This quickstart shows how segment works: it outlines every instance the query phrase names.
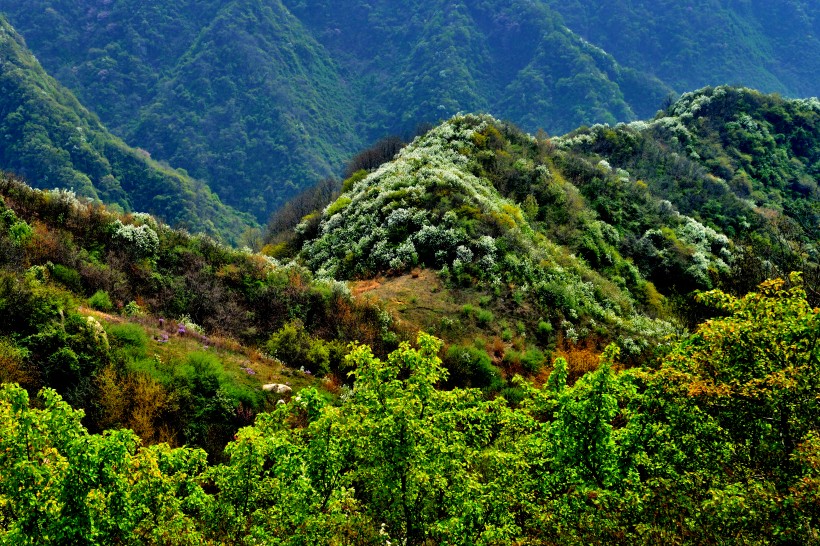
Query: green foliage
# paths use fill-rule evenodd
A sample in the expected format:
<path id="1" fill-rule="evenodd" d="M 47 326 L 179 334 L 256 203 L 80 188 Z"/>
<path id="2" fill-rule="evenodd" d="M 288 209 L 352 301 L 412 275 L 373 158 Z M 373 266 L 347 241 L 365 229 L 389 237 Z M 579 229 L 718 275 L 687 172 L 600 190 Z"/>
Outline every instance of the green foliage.
<path id="1" fill-rule="evenodd" d="M 582 0 L 561 1 L 553 0 L 548 3 L 562 15 L 568 26 L 618 59 L 624 66 L 652 72 L 674 89 L 680 90 L 693 89 L 716 82 L 741 82 L 745 85 L 790 96 L 815 96 L 818 90 L 807 76 L 818 69 L 817 56 L 820 46 L 816 39 L 794 39 L 805 34 L 819 13 L 816 5 L 811 2 L 755 2 L 742 9 L 710 0 L 691 10 L 684 4 L 665 5 L 643 0 L 627 6 L 613 6 L 600 0 Z M 796 56 L 792 53 L 797 45 L 805 55 Z"/>
<path id="2" fill-rule="evenodd" d="M 65 266 L 61 264 L 50 264 L 49 271 L 52 277 L 68 288 L 75 291 L 81 291 L 81 275 L 74 269 Z"/>
<path id="3" fill-rule="evenodd" d="M 578 186 L 600 215 L 619 228 L 628 227 L 634 239 L 620 248 L 664 296 L 670 291 L 682 292 L 722 285 L 742 294 L 773 275 L 785 276 L 790 270 L 805 270 L 807 282 L 814 285 L 818 263 L 814 248 L 820 234 L 815 227 L 818 214 L 813 186 L 806 182 L 815 176 L 820 159 L 817 126 L 818 107 L 815 100 L 787 100 L 747 89 L 722 86 L 687 93 L 652 120 L 611 127 L 597 126 L 576 132 L 556 141 L 561 148 L 582 154 L 619 178 L 619 182 L 602 185 L 600 180 Z M 590 168 L 576 159 L 571 166 L 578 173 Z M 657 195 L 664 200 L 649 206 L 649 195 Z M 649 306 L 659 309 L 658 299 L 647 292 L 647 299 L 656 302 Z"/>
<path id="4" fill-rule="evenodd" d="M 494 315 L 490 310 L 484 309 L 479 309 L 475 315 L 477 323 L 483 326 L 488 326 L 492 323 L 494 319 Z"/>
<path id="5" fill-rule="evenodd" d="M 108 544 L 126 541 L 151 542 L 167 533 L 174 533 L 176 543 L 193 543 L 201 539 L 195 517 L 207 507 L 208 499 L 197 480 L 204 469 L 205 452 L 187 449 L 170 450 L 166 445 L 139 449 L 139 439 L 131 431 L 113 431 L 104 435 L 89 435 L 80 422 L 84 412 L 71 409 L 54 391 L 43 390 L 39 397 L 40 409 L 30 408 L 27 393 L 14 385 L 5 385 L 0 392 L 0 440 L 3 455 L 0 459 L 0 497 L 5 508 L 2 541 L 18 544 L 63 544 L 67 543 Z"/>
<path id="6" fill-rule="evenodd" d="M 113 304 L 108 293 L 102 290 L 97 290 L 87 301 L 89 306 L 94 309 L 101 311 L 108 312 L 113 309 Z"/>
<path id="7" fill-rule="evenodd" d="M 24 221 L 17 221 L 9 227 L 9 235 L 16 245 L 21 246 L 26 244 L 31 240 L 33 233 L 31 226 Z"/>
<path id="8" fill-rule="evenodd" d="M 659 367 L 618 371 L 619 350 L 613 344 L 605 349 L 598 368 L 569 386 L 566 360 L 558 358 L 546 385 L 539 389 L 519 379 L 492 402 L 473 389 L 439 390 L 449 374 L 437 356 L 442 343 L 421 333 L 417 349 L 405 344 L 382 361 L 365 346 L 355 346 L 348 355 L 356 385 L 334 406 L 312 387 L 240 431 L 226 449 L 227 460 L 207 467 L 203 451 L 157 446 L 143 449 L 127 430 L 90 436 L 80 423 L 82 413 L 73 410 L 52 391 L 45 390 L 33 409 L 24 390 L 9 385 L 0 390 L 0 497 L 5 508 L 1 539 L 21 544 L 155 542 L 172 530 L 177 543 L 337 543 L 355 537 L 355 543 L 453 544 L 712 543 L 811 543 L 820 515 L 815 508 L 820 452 L 816 391 L 820 384 L 820 350 L 817 346 L 818 310 L 809 307 L 796 275 L 789 289 L 783 281 L 771 281 L 741 299 L 716 291 L 703 295 L 704 303 L 720 306 L 723 316 L 704 323 L 691 338 L 678 342 Z M 188 359 L 189 383 L 201 410 L 214 411 L 221 397 L 213 380 L 218 364 L 205 352 Z"/>
<path id="9" fill-rule="evenodd" d="M 492 363 L 488 355 L 484 350 L 471 346 L 464 346 L 452 345 L 447 350 L 444 362 L 449 374 L 450 381 L 454 384 L 491 390 L 495 390 L 501 385 L 501 378 L 498 370 Z"/>
<path id="10" fill-rule="evenodd" d="M 540 339 L 544 341 L 548 340 L 553 331 L 552 325 L 548 322 L 542 320 L 537 323 L 537 333 Z"/>
<path id="11" fill-rule="evenodd" d="M 534 375 L 538 373 L 543 366 L 546 360 L 546 356 L 539 348 L 531 347 L 524 352 L 521 357 L 521 363 L 526 373 Z"/>
<path id="12" fill-rule="evenodd" d="M 299 318 L 286 324 L 279 330 L 271 335 L 266 345 L 267 351 L 292 368 L 298 368 L 307 373 L 321 377 L 332 371 L 337 373 L 344 368 L 343 360 L 347 350 L 338 342 L 330 342 L 310 336 Z"/>
<path id="13" fill-rule="evenodd" d="M 111 324 L 107 331 L 110 343 L 113 347 L 122 348 L 127 354 L 133 358 L 141 358 L 146 356 L 148 337 L 144 329 L 137 324 L 127 323 L 122 323 L 118 324 Z"/>

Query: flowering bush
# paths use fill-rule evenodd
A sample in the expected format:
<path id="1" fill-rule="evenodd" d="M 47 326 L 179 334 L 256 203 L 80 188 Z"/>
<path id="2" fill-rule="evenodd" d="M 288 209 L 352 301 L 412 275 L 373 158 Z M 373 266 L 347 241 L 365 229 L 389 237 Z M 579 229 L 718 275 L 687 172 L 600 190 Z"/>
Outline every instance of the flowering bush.
<path id="1" fill-rule="evenodd" d="M 116 243 L 123 244 L 128 251 L 133 256 L 137 258 L 146 258 L 151 259 L 155 258 L 159 247 L 159 238 L 155 230 L 149 226 L 144 224 L 138 226 L 131 224 L 125 224 L 117 218 L 112 225 L 112 237 Z"/>

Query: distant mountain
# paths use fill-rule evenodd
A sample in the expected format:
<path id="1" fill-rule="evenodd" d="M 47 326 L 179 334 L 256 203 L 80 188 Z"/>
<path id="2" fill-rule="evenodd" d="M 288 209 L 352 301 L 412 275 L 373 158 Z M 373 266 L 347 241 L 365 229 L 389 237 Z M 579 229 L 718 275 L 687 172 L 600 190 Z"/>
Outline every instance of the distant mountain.
<path id="1" fill-rule="evenodd" d="M 363 95 L 384 109 L 367 111 L 366 123 L 377 131 L 408 131 L 417 123 L 435 121 L 459 111 L 491 111 L 532 131 L 541 128 L 561 133 L 588 121 L 615 121 L 653 114 L 669 89 L 659 82 L 636 71 L 620 67 L 612 57 L 578 37 L 563 25 L 560 17 L 542 2 L 406 2 L 398 3 L 381 0 L 365 4 L 349 0 L 340 2 L 283 0 L 292 12 L 305 23 L 338 61 L 361 81 Z"/>
<path id="2" fill-rule="evenodd" d="M 811 0 L 755 0 L 727 2 L 716 0 L 703 0 L 696 2 L 662 2 L 647 0 L 616 2 L 601 0 L 547 0 L 547 4 L 562 15 L 568 27 L 615 57 L 623 65 L 655 75 L 680 93 L 708 85 L 734 84 L 795 97 L 820 96 L 820 4 Z"/>
<path id="3" fill-rule="evenodd" d="M 119 136 L 205 182 L 228 204 L 253 214 L 260 222 L 299 190 L 339 171 L 347 158 L 364 145 L 388 134 L 412 135 L 420 124 L 434 124 L 459 112 L 490 112 L 533 133 L 541 127 L 553 135 L 584 125 L 650 118 L 673 94 L 705 85 L 742 84 L 797 97 L 820 94 L 820 47 L 816 31 L 818 8 L 803 0 L 722 4 L 714 0 L 695 4 L 635 2 L 614 4 L 596 0 L 481 2 L 349 0 L 158 1 L 0 0 L 0 6 L 51 74 L 68 87 Z"/>
<path id="4" fill-rule="evenodd" d="M 204 181 L 228 204 L 255 214 L 260 221 L 300 188 L 337 172 L 345 159 L 363 145 L 355 127 L 356 111 L 351 91 L 328 54 L 278 1 L 254 0 L 247 2 L 210 1 L 150 2 L 131 0 L 113 3 L 49 2 L 37 0 L 24 6 L 16 2 L 0 2 L 0 12 L 5 10 L 50 72 L 76 92 L 117 134 Z"/>
<path id="5" fill-rule="evenodd" d="M 437 122 L 461 111 L 493 111 L 532 130 L 567 131 L 585 122 L 627 120 L 652 114 L 671 89 L 640 71 L 621 67 L 614 59 L 570 32 L 552 10 L 542 3 L 517 2 L 501 7 L 486 3 L 474 6 L 441 2 L 310 2 L 258 0 L 247 2 L 148 2 L 131 0 L 104 4 L 34 0 L 23 5 L 9 0 L 0 0 L 0 7 L 23 34 L 49 71 L 78 94 L 118 135 L 204 180 L 229 204 L 253 213 L 260 221 L 301 188 L 340 171 L 342 163 L 366 142 L 390 133 L 412 133 L 421 122 Z"/>
<path id="6" fill-rule="evenodd" d="M 255 224 L 251 218 L 226 206 L 204 185 L 184 173 L 153 161 L 147 152 L 130 148 L 118 138 L 110 134 L 94 115 L 84 108 L 70 92 L 46 74 L 35 58 L 26 48 L 24 41 L 4 19 L 0 17 L 0 135 L 0 167 L 21 174 L 34 186 L 74 190 L 78 196 L 101 200 L 125 211 L 149 212 L 175 225 L 237 242 L 241 233 Z"/>

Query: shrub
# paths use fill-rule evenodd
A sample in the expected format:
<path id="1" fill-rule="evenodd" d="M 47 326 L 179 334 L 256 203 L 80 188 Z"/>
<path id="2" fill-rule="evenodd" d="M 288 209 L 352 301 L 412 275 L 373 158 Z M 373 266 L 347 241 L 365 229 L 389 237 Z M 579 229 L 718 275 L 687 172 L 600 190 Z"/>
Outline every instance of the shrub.
<path id="1" fill-rule="evenodd" d="M 501 384 L 501 378 L 497 369 L 492 363 L 488 354 L 484 351 L 472 346 L 453 345 L 447 351 L 444 361 L 450 372 L 450 383 L 491 390 L 497 390 Z"/>
<path id="2" fill-rule="evenodd" d="M 21 220 L 14 223 L 9 229 L 9 233 L 13 242 L 18 246 L 22 246 L 28 243 L 33 238 L 33 230 L 31 226 L 24 221 Z"/>
<path id="3" fill-rule="evenodd" d="M 138 259 L 146 258 L 150 259 L 155 258 L 159 247 L 159 239 L 157 233 L 150 227 L 146 225 L 137 226 L 130 224 L 123 224 L 118 218 L 114 223 L 112 227 L 113 231 L 112 235 L 115 242 L 123 244 L 129 253 L 134 257 Z"/>
<path id="4" fill-rule="evenodd" d="M 293 368 L 299 368 L 321 377 L 332 371 L 337 371 L 343 368 L 344 356 L 347 350 L 341 342 L 329 342 L 310 336 L 299 318 L 287 323 L 270 337 L 266 345 L 267 351 L 285 364 Z"/>
<path id="5" fill-rule="evenodd" d="M 547 342 L 550 338 L 553 331 L 552 325 L 548 322 L 542 320 L 538 322 L 537 329 L 537 335 L 539 339 L 543 342 Z"/>
<path id="6" fill-rule="evenodd" d="M 134 301 L 129 301 L 123 309 L 124 314 L 129 317 L 133 317 L 142 315 L 143 313 L 141 306 Z"/>
<path id="7" fill-rule="evenodd" d="M 545 354 L 540 350 L 536 348 L 528 348 L 521 356 L 521 362 L 522 366 L 527 373 L 534 375 L 540 371 L 546 359 Z"/>
<path id="8" fill-rule="evenodd" d="M 53 278 L 61 283 L 73 291 L 81 291 L 81 276 L 77 271 L 61 264 L 51 264 L 49 270 Z"/>
<path id="9" fill-rule="evenodd" d="M 476 313 L 476 319 L 479 324 L 483 326 L 487 326 L 494 320 L 494 316 L 492 312 L 488 310 L 484 309 L 479 309 Z"/>
<path id="10" fill-rule="evenodd" d="M 517 407 L 526 397 L 526 393 L 524 389 L 520 387 L 506 387 L 500 391 L 499 395 L 505 398 L 512 407 Z"/>
<path id="11" fill-rule="evenodd" d="M 136 324 L 126 323 L 116 324 L 108 326 L 108 336 L 109 342 L 113 347 L 122 349 L 130 356 L 136 359 L 145 357 L 147 348 L 148 337 L 144 329 L 140 326 Z"/>
<path id="12" fill-rule="evenodd" d="M 113 305 L 108 293 L 102 290 L 97 290 L 87 301 L 89 306 L 94 309 L 105 312 L 109 312 L 113 309 Z"/>

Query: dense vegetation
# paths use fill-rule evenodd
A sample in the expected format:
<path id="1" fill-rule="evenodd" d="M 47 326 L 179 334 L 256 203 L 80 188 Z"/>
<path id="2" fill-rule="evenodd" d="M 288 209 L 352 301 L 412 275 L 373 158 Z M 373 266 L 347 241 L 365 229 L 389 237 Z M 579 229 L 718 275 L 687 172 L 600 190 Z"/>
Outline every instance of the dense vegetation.
<path id="1" fill-rule="evenodd" d="M 644 183 L 649 191 L 667 200 L 681 212 L 690 215 L 735 241 L 736 255 L 731 274 L 722 281 L 742 293 L 765 279 L 794 270 L 804 270 L 812 304 L 818 303 L 818 249 L 820 217 L 817 182 L 820 171 L 820 105 L 816 99 L 787 100 L 745 89 L 718 87 L 687 94 L 651 121 L 611 127 L 599 126 L 580 129 L 555 141 L 561 148 L 585 155 L 591 161 L 605 161 L 613 169 L 619 169 Z M 638 240 L 636 262 L 658 275 L 668 275 L 666 270 L 657 271 L 660 258 L 677 244 L 671 234 L 658 233 L 651 241 Z M 611 187 L 602 192 L 599 187 L 592 187 L 600 195 L 592 204 L 604 218 L 611 217 Z"/>
<path id="2" fill-rule="evenodd" d="M 35 58 L 26 48 L 21 37 L 0 16 L 0 135 L 0 168 L 14 171 L 39 187 L 68 189 L 81 197 L 104 201 L 120 210 L 149 212 L 175 225 L 237 242 L 243 232 L 255 224 L 250 217 L 227 207 L 202 183 L 194 180 L 185 173 L 153 161 L 146 152 L 130 148 L 104 128 L 95 116 L 86 110 L 71 93 L 46 74 Z"/>
<path id="3" fill-rule="evenodd" d="M 203 451 L 162 445 L 143 447 L 129 430 L 90 436 L 80 422 L 81 416 L 50 390 L 43 391 L 34 406 L 24 390 L 10 384 L 0 391 L 0 490 L 3 539 L 17 544 L 110 543 L 355 544 L 478 544 L 703 543 L 804 544 L 816 542 L 818 491 L 820 352 L 818 311 L 808 305 L 796 275 L 790 288 L 781 280 L 765 282 L 758 291 L 738 299 L 717 291 L 702 295 L 703 304 L 717 307 L 724 316 L 702 324 L 694 334 L 672 348 L 657 367 L 617 371 L 618 351 L 613 345 L 604 352 L 597 370 L 568 385 L 566 363 L 558 359 L 547 383 L 538 389 L 521 381 L 526 394 L 514 408 L 502 397 L 489 401 L 472 389 L 437 390 L 447 373 L 436 356 L 440 342 L 422 333 L 416 349 L 404 344 L 383 361 L 364 346 L 355 347 L 347 359 L 355 365 L 356 387 L 336 404 L 326 403 L 310 388 L 242 430 L 226 449 L 227 462 L 208 466 Z"/>
<path id="4" fill-rule="evenodd" d="M 616 3 L 599 0 L 549 0 L 548 4 L 563 16 L 567 26 L 612 55 L 623 65 L 651 73 L 678 91 L 725 83 L 740 84 L 770 92 L 779 92 L 792 97 L 820 95 L 816 74 L 820 68 L 820 5 L 808 0 L 755 0 L 729 3 L 710 0 L 695 3 L 659 2 L 640 0 L 624 3 Z"/>
<path id="5" fill-rule="evenodd" d="M 442 338 L 448 345 L 442 355 L 454 385 L 466 384 L 517 396 L 511 379 L 517 372 L 543 378 L 552 357 L 566 356 L 573 376 L 592 368 L 605 345 L 616 341 L 626 362 L 637 364 L 649 360 L 662 337 L 696 325 L 710 314 L 691 298 L 692 291 L 721 287 L 731 294 L 742 295 L 766 279 L 802 269 L 811 305 L 818 303 L 817 206 L 815 181 L 818 165 L 817 103 L 813 100 L 787 100 L 745 89 L 721 87 L 687 94 L 648 122 L 582 128 L 561 138 L 533 137 L 488 116 L 458 116 L 417 138 L 387 162 L 383 143 L 362 153 L 338 192 L 330 182 L 306 193 L 297 201 L 302 218 L 297 224 L 296 207 L 275 216 L 263 252 L 281 259 L 296 258 L 320 276 L 353 280 L 354 288 L 379 297 L 403 319 Z"/>
<path id="6" fill-rule="evenodd" d="M 349 341 L 365 341 L 383 356 L 407 335 L 393 325 L 391 316 L 374 303 L 353 301 L 345 284 L 314 279 L 308 271 L 296 265 L 282 266 L 263 256 L 230 249 L 203 235 L 192 236 L 172 229 L 145 214 L 119 215 L 60 190 L 38 191 L 5 174 L 0 180 L 0 382 L 15 382 L 34 392 L 44 386 L 54 387 L 73 408 L 86 408 L 86 426 L 94 432 L 127 425 L 147 442 L 198 445 L 217 458 L 238 427 L 251 422 L 255 413 L 271 408 L 278 398 L 261 391 L 262 383 L 291 384 L 293 389 L 313 382 L 313 377 L 323 378 L 331 391 L 338 388 L 347 371 L 343 360 Z"/>
<path id="7" fill-rule="evenodd" d="M 260 254 L 171 228 L 148 214 L 125 212 L 145 207 L 177 223 L 235 237 L 245 225 L 200 184 L 125 147 L 46 74 L 7 24 L 2 27 L 5 155 L 11 166 L 50 191 L 33 189 L 12 175 L 0 175 L 0 383 L 0 507 L 0 543 L 116 543 L 364 544 L 809 543 L 818 541 L 818 350 L 820 104 L 724 86 L 688 93 L 647 121 L 582 127 L 563 137 L 533 136 L 488 115 L 458 115 L 407 142 L 390 137 L 353 157 L 342 183 L 327 177 L 272 216 L 266 236 L 251 229 L 241 239 Z M 193 5 L 143 6 L 143 18 L 124 18 L 113 8 L 69 5 L 27 15 L 68 22 L 57 8 L 90 19 L 64 36 L 107 40 L 130 24 L 130 47 L 94 50 L 94 59 L 132 63 L 136 72 L 163 63 L 132 118 L 117 110 L 122 131 L 181 127 L 176 152 L 208 158 L 213 135 L 192 127 L 220 127 L 221 151 L 253 125 L 264 142 L 253 154 L 254 169 L 269 171 L 255 182 L 273 202 L 285 195 L 269 169 L 290 162 L 306 179 L 333 170 L 294 155 L 267 156 L 270 97 L 233 75 L 241 63 L 215 65 L 211 40 L 239 59 L 280 52 L 291 72 L 260 65 L 257 85 L 377 70 L 359 57 L 326 62 L 323 51 L 341 55 L 347 31 L 331 32 L 305 46 L 299 34 L 328 25 L 339 5 L 258 2 L 208 3 L 164 45 L 138 39 L 140 27 L 169 25 Z M 504 52 L 519 45 L 512 37 L 532 31 L 587 50 L 594 60 L 610 59 L 561 27 L 542 4 L 514 3 L 500 20 L 486 4 L 388 7 L 375 1 L 370 12 L 390 22 L 372 32 L 389 44 L 397 16 L 430 39 L 412 52 L 419 64 L 438 66 L 456 105 L 479 100 L 469 80 L 482 70 L 439 51 L 487 38 Z M 329 84 L 313 95 L 307 82 L 296 103 L 318 128 L 326 105 L 351 101 L 345 86 Z M 633 116 L 616 87 L 608 87 L 607 101 L 591 107 L 606 120 Z M 408 94 L 419 107 L 392 127 L 409 128 L 435 102 L 421 87 Z M 389 80 L 389 111 L 402 113 L 398 83 Z M 439 33 L 443 21 L 459 21 L 476 33 Z M 259 214 L 269 205 L 234 194 L 229 198 Z M 69 42 L 51 52 L 67 63 L 78 48 Z M 387 47 L 379 58 L 403 66 L 396 50 Z M 364 126 L 376 127 L 376 109 L 360 116 Z M 357 8 L 344 13 L 351 25 L 365 13 Z M 251 38 L 260 22 L 268 39 Z M 322 146 L 346 134 L 341 125 Z"/>

